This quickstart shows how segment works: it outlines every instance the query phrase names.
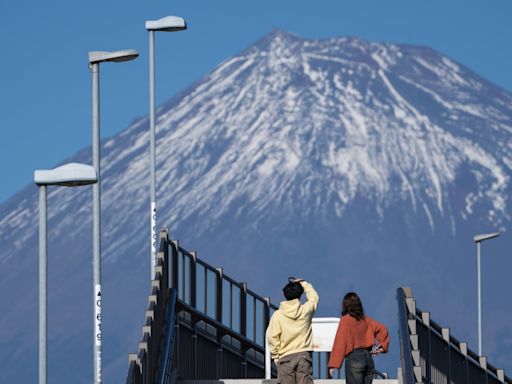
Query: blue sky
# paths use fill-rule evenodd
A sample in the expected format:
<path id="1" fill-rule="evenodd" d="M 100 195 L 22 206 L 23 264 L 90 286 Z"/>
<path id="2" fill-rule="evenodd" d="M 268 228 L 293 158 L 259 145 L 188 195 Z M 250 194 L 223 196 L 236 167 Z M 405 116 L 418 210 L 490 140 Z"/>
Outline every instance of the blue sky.
<path id="1" fill-rule="evenodd" d="M 148 114 L 148 36 L 143 24 L 146 19 L 155 19 L 168 15 L 178 15 L 187 19 L 189 31 L 171 34 L 158 33 L 156 41 L 156 102 L 160 104 L 207 73 L 223 60 L 239 52 L 276 27 L 306 37 L 316 38 L 351 35 L 375 41 L 431 46 L 508 90 L 512 91 L 512 22 L 512 2 L 505 0 L 484 1 L 462 0 L 439 1 L 367 0 L 350 1 L 346 0 L 194 0 L 106 1 L 92 0 L 85 2 L 54 0 L 50 2 L 4 0 L 0 5 L 0 32 L 2 49 L 0 99 L 0 161 L 3 181 L 0 186 L 0 202 L 3 202 L 23 187 L 32 183 L 34 169 L 51 168 L 91 143 L 91 77 L 87 65 L 87 51 L 134 48 L 142 54 L 137 61 L 120 64 L 104 64 L 101 68 L 101 136 L 106 138 L 127 127 L 132 119 Z"/>

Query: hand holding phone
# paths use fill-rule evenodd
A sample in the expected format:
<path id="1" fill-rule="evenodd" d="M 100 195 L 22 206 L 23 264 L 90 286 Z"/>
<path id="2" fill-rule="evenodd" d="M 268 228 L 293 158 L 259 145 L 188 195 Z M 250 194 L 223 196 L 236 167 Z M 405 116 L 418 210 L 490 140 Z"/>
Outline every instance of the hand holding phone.
<path id="1" fill-rule="evenodd" d="M 373 346 L 371 352 L 372 355 L 376 355 L 382 352 L 383 352 L 383 348 L 382 348 L 381 344 L 377 344 Z"/>

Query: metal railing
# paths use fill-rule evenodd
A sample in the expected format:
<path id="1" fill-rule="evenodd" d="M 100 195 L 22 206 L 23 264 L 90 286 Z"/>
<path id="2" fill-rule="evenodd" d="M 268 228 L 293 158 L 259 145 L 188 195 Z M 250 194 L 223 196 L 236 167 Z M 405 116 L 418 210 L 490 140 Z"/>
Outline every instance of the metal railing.
<path id="1" fill-rule="evenodd" d="M 224 274 L 222 268 L 215 268 L 197 258 L 196 252 L 190 252 L 179 246 L 178 241 L 169 241 L 167 229 L 160 232 L 160 250 L 157 255 L 157 263 L 144 325 L 138 353 L 129 355 L 129 370 L 126 384 L 170 384 L 176 379 L 263 378 L 265 374 L 265 332 L 271 316 L 277 307 L 271 304 L 269 298 L 262 297 L 247 288 L 247 284 L 239 282 Z M 315 378 L 327 378 L 328 351 L 313 353 L 313 374 Z M 276 369 L 272 363 L 271 370 L 275 377 Z M 378 371 L 377 376 L 385 377 Z"/>
<path id="2" fill-rule="evenodd" d="M 512 380 L 504 374 L 504 370 L 496 368 L 488 363 L 485 356 L 479 356 L 468 348 L 467 343 L 460 342 L 450 334 L 449 328 L 443 328 L 430 318 L 430 313 L 420 311 L 417 307 L 410 288 L 398 288 L 397 292 L 399 324 L 399 331 L 402 366 L 403 384 L 431 383 L 436 384 L 494 384 L 505 383 L 512 384 Z"/>
<path id="3" fill-rule="evenodd" d="M 169 262 L 168 251 L 162 242 L 157 257 L 157 265 L 155 269 L 155 277 L 151 285 L 151 293 L 148 299 L 148 306 L 145 312 L 145 322 L 142 328 L 142 339 L 139 343 L 139 353 L 129 354 L 129 369 L 126 384 L 140 384 L 169 383 L 172 351 L 172 343 L 174 327 L 174 314 L 176 299 L 176 290 L 169 290 Z M 161 239 L 167 236 L 166 232 L 161 232 Z"/>
<path id="4" fill-rule="evenodd" d="M 269 298 L 264 298 L 247 288 L 247 284 L 236 281 L 224 273 L 222 268 L 215 268 L 197 258 L 196 252 L 190 252 L 179 246 L 178 241 L 168 241 L 169 253 L 172 259 L 170 276 L 171 286 L 177 289 L 180 326 L 178 340 L 185 338 L 188 342 L 182 340 L 178 348 L 182 351 L 177 356 L 177 364 L 180 377 L 193 379 L 204 378 L 234 378 L 263 377 L 264 365 L 265 332 L 271 315 L 277 308 L 271 304 Z M 214 353 L 203 359 L 203 353 L 208 350 Z"/>
<path id="5" fill-rule="evenodd" d="M 160 355 L 160 360 L 156 384 L 169 384 L 173 383 L 174 376 L 175 372 L 173 362 L 174 343 L 176 332 L 176 314 L 177 292 L 175 289 L 171 289 L 169 300 L 167 307 L 167 316 L 165 334 L 164 332 L 165 337 Z"/>

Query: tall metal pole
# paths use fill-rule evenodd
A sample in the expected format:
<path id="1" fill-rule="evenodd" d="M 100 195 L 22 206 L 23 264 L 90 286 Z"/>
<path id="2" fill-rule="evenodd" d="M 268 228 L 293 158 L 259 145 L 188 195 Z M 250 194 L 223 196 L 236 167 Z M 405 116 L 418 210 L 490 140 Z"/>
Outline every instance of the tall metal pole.
<path id="1" fill-rule="evenodd" d="M 156 255 L 156 251 L 157 235 L 156 231 L 157 227 L 156 219 L 157 215 L 156 202 L 156 162 L 155 139 L 155 86 L 154 39 L 154 31 L 149 29 L 149 85 L 150 117 L 150 153 L 151 201 L 150 212 L 151 240 L 150 238 L 151 250 L 150 260 L 151 266 L 151 279 L 155 279 Z"/>
<path id="2" fill-rule="evenodd" d="M 93 185 L 93 309 L 94 317 L 93 322 L 94 326 L 93 331 L 93 350 L 94 372 L 94 384 L 102 383 L 101 356 L 102 339 L 101 326 L 101 238 L 100 181 L 100 122 L 99 99 L 99 63 L 91 63 L 90 67 L 92 74 L 92 148 L 93 166 L 97 175 L 97 183 Z"/>
<path id="3" fill-rule="evenodd" d="M 47 222 L 47 214 L 46 209 L 47 205 L 46 192 L 46 186 L 42 184 L 39 188 L 39 384 L 46 384 L 47 380 L 47 230 L 46 226 Z"/>
<path id="4" fill-rule="evenodd" d="M 482 357 L 482 327 L 481 304 L 481 267 L 480 250 L 481 242 L 477 242 L 477 287 L 478 291 L 477 295 L 478 297 L 478 355 Z"/>

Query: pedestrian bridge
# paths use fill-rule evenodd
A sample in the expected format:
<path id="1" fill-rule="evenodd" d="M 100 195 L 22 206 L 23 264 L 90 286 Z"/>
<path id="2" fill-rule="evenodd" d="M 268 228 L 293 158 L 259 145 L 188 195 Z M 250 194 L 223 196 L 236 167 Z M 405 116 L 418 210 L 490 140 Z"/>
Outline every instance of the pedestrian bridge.
<path id="1" fill-rule="evenodd" d="M 277 379 L 270 379 L 272 380 L 264 379 L 225 379 L 221 380 L 177 380 L 177 384 L 277 384 Z M 345 379 L 317 379 L 313 381 L 316 384 L 345 384 Z M 397 379 L 374 379 L 372 384 L 397 384 L 399 383 Z"/>
<path id="2" fill-rule="evenodd" d="M 275 384 L 276 369 L 265 354 L 265 331 L 272 313 L 277 309 L 269 300 L 248 289 L 247 284 L 239 282 L 223 273 L 222 268 L 215 268 L 200 260 L 195 253 L 186 250 L 180 246 L 178 241 L 169 239 L 167 230 L 160 232 L 160 244 L 155 271 L 155 278 L 152 282 L 138 352 L 128 355 L 129 366 L 126 384 Z M 390 374 L 397 379 L 389 379 L 387 373 L 376 372 L 375 384 L 418 384 L 422 383 L 443 384 L 512 384 L 511 380 L 502 369 L 497 369 L 482 356 L 478 356 L 468 348 L 466 343 L 460 342 L 451 335 L 448 328 L 443 328 L 431 319 L 429 313 L 418 309 L 410 288 L 397 288 L 397 294 L 401 367 Z M 327 364 L 329 353 L 323 347 L 313 354 L 313 375 L 316 384 L 342 384 L 346 382 L 338 377 L 327 379 Z"/>

